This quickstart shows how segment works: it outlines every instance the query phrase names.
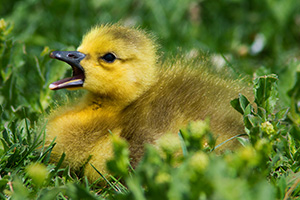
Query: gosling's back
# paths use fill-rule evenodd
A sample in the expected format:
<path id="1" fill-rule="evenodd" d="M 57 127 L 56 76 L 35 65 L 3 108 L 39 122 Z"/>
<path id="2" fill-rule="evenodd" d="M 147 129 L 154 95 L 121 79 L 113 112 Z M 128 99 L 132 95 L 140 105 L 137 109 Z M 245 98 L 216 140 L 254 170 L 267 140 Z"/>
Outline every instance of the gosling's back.
<path id="1" fill-rule="evenodd" d="M 206 60 L 196 62 L 182 58 L 177 60 L 173 63 L 168 61 L 160 66 L 158 73 L 158 78 L 154 85 L 147 91 L 123 110 L 122 111 L 122 119 L 123 129 L 121 136 L 125 138 L 129 141 L 133 159 L 133 164 L 137 163 L 143 153 L 143 147 L 145 143 L 155 143 L 157 139 L 166 133 L 172 133 L 175 138 L 179 130 L 190 121 L 199 120 L 203 120 L 209 118 L 212 131 L 217 138 L 217 143 L 221 143 L 233 136 L 243 133 L 243 125 L 242 116 L 230 106 L 230 101 L 237 97 L 239 93 L 251 95 L 249 88 L 240 80 L 235 80 L 226 76 L 218 75 L 210 69 Z M 224 145 L 221 149 L 230 148 L 238 142 L 236 140 Z M 206 55 L 205 59 L 209 59 Z"/>

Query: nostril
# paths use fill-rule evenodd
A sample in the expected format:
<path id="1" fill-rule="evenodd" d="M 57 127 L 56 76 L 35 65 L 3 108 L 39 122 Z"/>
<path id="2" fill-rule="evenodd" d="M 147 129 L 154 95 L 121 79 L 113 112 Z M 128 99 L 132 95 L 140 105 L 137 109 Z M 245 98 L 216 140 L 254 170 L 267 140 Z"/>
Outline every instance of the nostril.
<path id="1" fill-rule="evenodd" d="M 68 56 L 66 57 L 77 59 L 75 58 L 79 58 L 75 55 L 70 53 L 66 55 Z"/>

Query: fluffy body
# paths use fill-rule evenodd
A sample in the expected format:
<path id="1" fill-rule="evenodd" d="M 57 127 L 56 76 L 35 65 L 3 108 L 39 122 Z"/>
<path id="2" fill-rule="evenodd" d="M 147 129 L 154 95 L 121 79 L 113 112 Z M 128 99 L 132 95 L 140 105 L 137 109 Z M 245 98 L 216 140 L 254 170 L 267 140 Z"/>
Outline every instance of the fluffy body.
<path id="1" fill-rule="evenodd" d="M 211 129 L 218 138 L 217 143 L 220 143 L 233 136 L 243 132 L 242 116 L 230 106 L 230 101 L 237 97 L 240 92 L 249 94 L 249 90 L 240 80 L 232 80 L 215 74 L 207 70 L 208 64 L 205 58 L 200 61 L 188 61 L 178 56 L 175 62 L 167 61 L 163 63 L 157 62 L 156 45 L 148 34 L 140 30 L 127 28 L 116 25 L 107 25 L 94 28 L 84 37 L 78 51 L 87 55 L 80 63 L 84 69 L 85 77 L 83 88 L 89 92 L 82 98 L 77 105 L 67 105 L 54 111 L 49 117 L 47 128 L 47 141 L 51 142 L 55 137 L 57 143 L 52 152 L 52 159 L 57 160 L 64 151 L 66 155 L 65 164 L 70 165 L 73 169 L 77 169 L 85 163 L 90 155 L 92 155 L 90 162 L 101 172 L 106 172 L 106 162 L 112 155 L 110 132 L 119 135 L 128 141 L 131 153 L 131 162 L 135 167 L 143 153 L 144 143 L 154 144 L 164 133 L 172 133 L 176 138 L 179 129 L 190 121 L 210 118 Z M 100 178 L 96 171 L 87 165 L 84 173 L 91 181 Z M 101 57 L 108 52 L 114 53 L 118 59 L 111 63 L 105 62 Z"/>

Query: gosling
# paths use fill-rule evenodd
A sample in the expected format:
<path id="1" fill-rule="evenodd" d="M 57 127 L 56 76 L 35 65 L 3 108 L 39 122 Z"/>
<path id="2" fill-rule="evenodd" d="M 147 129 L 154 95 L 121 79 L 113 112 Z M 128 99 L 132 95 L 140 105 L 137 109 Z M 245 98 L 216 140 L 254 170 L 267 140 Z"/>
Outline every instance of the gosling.
<path id="1" fill-rule="evenodd" d="M 47 126 L 47 140 L 49 144 L 55 138 L 56 144 L 52 151 L 52 157 L 54 161 L 59 159 L 62 153 L 66 154 L 64 163 L 76 171 L 90 158 L 89 162 L 101 172 L 106 173 L 106 161 L 113 156 L 112 145 L 110 134 L 118 135 L 128 141 L 130 149 L 131 164 L 135 167 L 143 154 L 144 144 L 148 143 L 155 145 L 158 139 L 165 133 L 173 133 L 173 137 L 178 137 L 177 133 L 181 127 L 193 120 L 202 120 L 209 118 L 212 131 L 217 137 L 217 144 L 243 132 L 242 116 L 230 106 L 230 101 L 237 97 L 239 93 L 249 93 L 248 89 L 241 81 L 229 79 L 211 72 L 208 68 L 209 63 L 206 58 L 196 61 L 190 61 L 183 56 L 179 56 L 164 62 L 158 61 L 157 46 L 152 36 L 141 30 L 117 25 L 101 25 L 93 28 L 84 36 L 81 44 L 76 51 L 54 51 L 49 56 L 67 63 L 72 67 L 73 73 L 72 77 L 54 82 L 48 87 L 52 90 L 66 89 L 85 89 L 87 93 L 71 105 L 61 106 L 50 114 Z M 98 179 L 99 175 L 90 165 L 86 165 L 84 173 L 91 181 Z M 228 142 L 225 146 L 230 147 L 236 144 Z"/>

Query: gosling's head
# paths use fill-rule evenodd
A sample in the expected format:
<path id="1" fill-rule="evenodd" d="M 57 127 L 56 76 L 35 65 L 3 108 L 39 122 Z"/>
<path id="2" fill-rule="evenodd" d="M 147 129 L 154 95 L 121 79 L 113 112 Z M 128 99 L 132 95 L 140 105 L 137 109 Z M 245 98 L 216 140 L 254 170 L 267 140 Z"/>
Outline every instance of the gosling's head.
<path id="1" fill-rule="evenodd" d="M 156 47 L 152 39 L 144 32 L 140 30 L 125 27 L 117 25 L 102 25 L 94 28 L 84 36 L 81 44 L 76 51 L 55 51 L 50 54 L 50 57 L 66 62 L 73 68 L 73 77 L 63 79 L 50 84 L 49 88 L 55 90 L 65 88 L 83 88 L 96 95 L 103 97 L 108 97 L 114 99 L 121 99 L 127 101 L 131 101 L 148 89 L 155 78 L 156 74 Z"/>

